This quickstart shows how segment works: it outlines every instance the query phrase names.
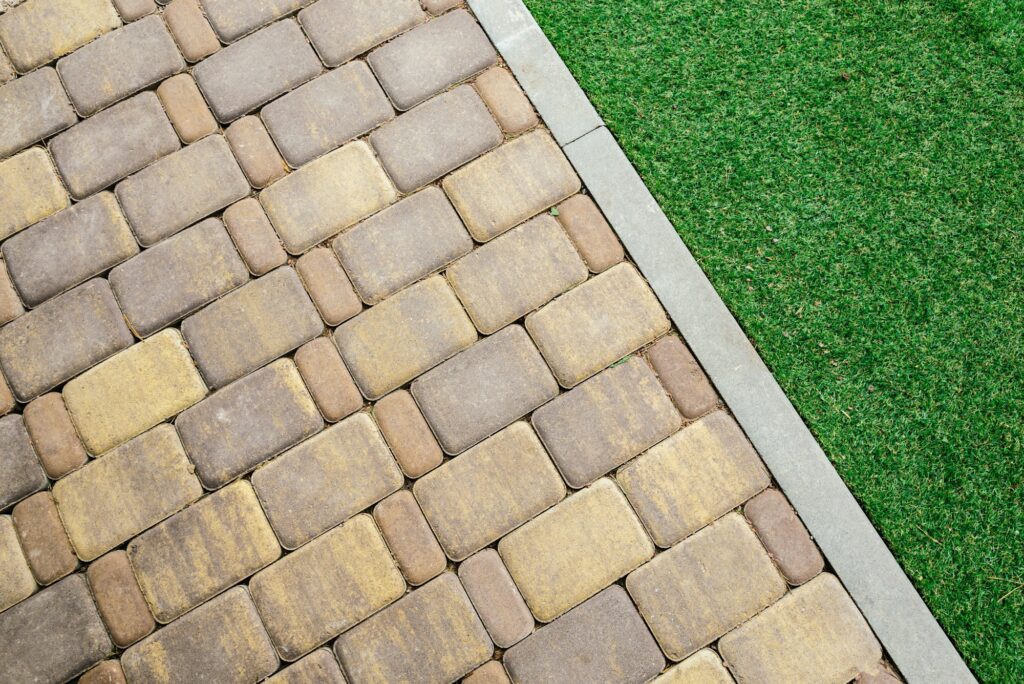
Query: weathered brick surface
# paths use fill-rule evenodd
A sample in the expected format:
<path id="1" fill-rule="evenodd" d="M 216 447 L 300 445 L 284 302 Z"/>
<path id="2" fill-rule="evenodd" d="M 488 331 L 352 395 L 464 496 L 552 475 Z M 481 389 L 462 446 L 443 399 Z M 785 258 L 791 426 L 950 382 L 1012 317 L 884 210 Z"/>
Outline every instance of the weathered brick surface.
<path id="1" fill-rule="evenodd" d="M 285 660 L 294 660 L 404 595 L 406 585 L 370 515 L 361 515 L 334 529 L 255 575 L 249 584 L 253 599 L 278 651 Z"/>
<path id="2" fill-rule="evenodd" d="M 758 536 L 790 584 L 799 585 L 805 583 L 821 572 L 824 567 L 824 560 L 801 521 L 782 493 L 774 489 L 769 489 L 750 500 L 744 508 L 744 513 L 753 526 Z"/>
<path id="3" fill-rule="evenodd" d="M 460 564 L 458 574 L 475 608 L 496 646 L 507 648 L 527 637 L 533 630 L 535 620 L 500 557 L 494 549 L 487 548 L 473 555 Z"/>
<path id="4" fill-rule="evenodd" d="M 184 143 L 191 143 L 217 131 L 217 124 L 193 78 L 187 74 L 180 74 L 162 82 L 156 91 L 167 115 L 179 137 Z"/>
<path id="5" fill-rule="evenodd" d="M 324 63 L 330 66 L 337 66 L 423 21 L 425 16 L 416 0 L 392 0 L 384 4 L 377 0 L 319 0 L 298 13 L 299 21 Z"/>
<path id="6" fill-rule="evenodd" d="M 509 327 L 480 341 L 415 381 L 412 386 L 412 393 L 443 448 L 449 454 L 459 453 L 511 423 L 557 395 L 558 387 L 535 347 L 521 326 Z"/>
<path id="7" fill-rule="evenodd" d="M 267 680 L 267 684 L 347 684 L 336 659 L 330 648 L 321 648 L 306 656 L 292 665 L 282 670 Z"/>
<path id="8" fill-rule="evenodd" d="M 198 4 L 198 0 L 172 0 L 165 9 L 162 16 L 186 60 L 194 63 L 218 51 L 221 45 Z"/>
<path id="9" fill-rule="evenodd" d="M 120 25 L 120 20 L 109 0 L 33 0 L 0 15 L 0 42 L 19 72 L 25 73 L 72 51 Z"/>
<path id="10" fill-rule="evenodd" d="M 254 198 L 246 198 L 226 208 L 223 219 L 226 228 L 251 273 L 257 276 L 263 275 L 278 267 L 287 263 L 287 254 L 282 247 L 279 239 L 259 202 Z"/>
<path id="11" fill-rule="evenodd" d="M 886 663 L 884 661 L 877 664 L 875 669 L 872 671 L 861 672 L 855 680 L 856 684 L 901 684 L 902 680 L 887 669 Z"/>
<path id="12" fill-rule="evenodd" d="M 5 324 L 24 313 L 25 309 L 8 273 L 7 268 L 2 257 L 0 257 L 0 326 Z M 0 391 L 0 397 L 10 393 L 5 381 Z M 5 401 L 0 401 L 0 406 L 6 406 Z M 8 411 L 0 411 L 1 415 Z M 7 409 L 13 408 L 13 403 Z M 10 401 L 14 402 L 12 397 Z"/>
<path id="13" fill-rule="evenodd" d="M 655 680 L 655 684 L 734 684 L 734 680 L 722 663 L 718 655 L 712 649 L 702 649 L 677 665 L 673 666 Z"/>
<path id="14" fill-rule="evenodd" d="M 53 68 L 47 67 L 30 73 L 0 87 L 0 119 L 4 124 L 0 129 L 0 158 L 13 154 L 29 145 L 71 126 L 77 121 L 77 117 L 60 82 L 58 75 Z M 3 58 L 0 52 L 0 72 L 3 72 Z M 0 83 L 6 81 L 0 75 Z"/>
<path id="15" fill-rule="evenodd" d="M 16 406 L 16 401 L 1 372 L 0 374 L 0 416 L 5 415 L 12 411 Z"/>
<path id="16" fill-rule="evenodd" d="M 684 416 L 691 419 L 697 418 L 711 411 L 718 403 L 718 396 L 710 382 L 689 350 L 678 337 L 673 335 L 663 338 L 649 348 L 645 354 L 657 373 L 660 380 Z"/>
<path id="17" fill-rule="evenodd" d="M 407 490 L 402 490 L 381 501 L 374 509 L 373 516 L 402 573 L 411 585 L 420 585 L 438 575 L 447 568 L 447 560 L 420 508 L 413 495 Z"/>
<path id="18" fill-rule="evenodd" d="M 418 478 L 441 464 L 443 457 L 442 451 L 410 393 L 404 390 L 399 390 L 382 398 L 374 404 L 373 415 L 402 470 L 409 478 Z"/>
<path id="19" fill-rule="evenodd" d="M 44 491 L 33 495 L 15 505 L 12 512 L 13 521 L 23 550 L 36 581 L 41 585 L 49 585 L 74 571 L 77 566 L 77 559 L 71 546 L 51 494 Z"/>
<path id="20" fill-rule="evenodd" d="M 335 326 L 359 313 L 362 309 L 362 304 L 335 255 L 327 248 L 316 248 L 305 254 L 297 260 L 295 268 L 325 322 L 331 326 Z"/>
<path id="21" fill-rule="evenodd" d="M 125 551 L 114 551 L 90 564 L 87 571 L 88 580 L 100 614 L 110 633 L 115 644 L 122 648 L 126 647 L 151 633 L 156 625 L 139 587 Z"/>
<path id="22" fill-rule="evenodd" d="M 462 4 L 463 0 L 421 0 L 424 8 L 433 15 L 440 15 L 446 11 Z"/>
<path id="23" fill-rule="evenodd" d="M 15 414 L 0 418 L 0 510 L 5 509 L 12 504 L 48 486 L 46 476 L 34 451 L 29 434 L 20 415 Z"/>
<path id="24" fill-rule="evenodd" d="M 1 48 L 0 51 L 0 86 L 16 78 L 17 74 L 15 71 L 13 66 Z"/>
<path id="25" fill-rule="evenodd" d="M 287 173 L 288 168 L 261 120 L 258 116 L 250 115 L 237 120 L 226 129 L 225 135 L 238 162 L 251 185 L 258 189 L 264 188 Z"/>
<path id="26" fill-rule="evenodd" d="M 624 250 L 617 237 L 600 210 L 589 196 L 580 194 L 572 197 L 558 205 L 558 219 L 588 266 L 592 273 L 600 273 L 624 260 Z"/>
<path id="27" fill-rule="evenodd" d="M 0 612 L 29 597 L 35 592 L 37 587 L 26 558 L 19 542 L 11 517 L 3 514 L 0 518 Z"/>
<path id="28" fill-rule="evenodd" d="M 157 6 L 155 0 L 113 0 L 114 5 L 121 17 L 126 22 L 135 21 L 143 17 L 156 12 Z"/>
<path id="29" fill-rule="evenodd" d="M 507 134 L 516 135 L 536 126 L 540 122 L 532 105 L 518 85 L 514 77 L 505 68 L 493 67 L 480 75 L 475 81 L 476 89 L 501 127 Z"/>
<path id="30" fill-rule="evenodd" d="M 345 366 L 335 345 L 328 338 L 320 337 L 305 344 L 296 351 L 294 361 L 309 391 L 321 413 L 328 422 L 336 422 L 361 409 L 363 405 L 363 398 Z"/>
<path id="31" fill-rule="evenodd" d="M 45 218 L 67 206 L 69 202 L 68 195 L 57 176 L 50 158 L 42 148 L 32 148 L 0 163 L 0 239 L 4 239 L 32 224 Z"/>
<path id="32" fill-rule="evenodd" d="M 308 4 L 312 0 L 202 0 L 206 15 L 215 30 L 222 40 L 229 43 L 256 29 L 265 25 Z"/>
<path id="33" fill-rule="evenodd" d="M 86 463 L 88 456 L 67 411 L 60 393 L 50 393 L 40 397 L 26 405 L 23 415 L 25 424 L 36 452 L 48 476 L 53 479 L 58 479 Z"/>
<path id="34" fill-rule="evenodd" d="M 82 675 L 82 677 L 78 680 L 78 684 L 126 684 L 124 673 L 118 660 L 106 660 L 93 667 Z"/>
<path id="35" fill-rule="evenodd" d="M 497 549 L 536 618 L 543 622 L 550 621 L 617 580 L 653 556 L 654 547 L 623 495 L 610 479 L 605 478 L 573 495 L 503 538 Z"/>
<path id="36" fill-rule="evenodd" d="M 251 480 L 283 547 L 294 549 L 402 487 L 403 478 L 375 425 L 366 413 L 359 413 L 295 447 L 256 471 Z"/>

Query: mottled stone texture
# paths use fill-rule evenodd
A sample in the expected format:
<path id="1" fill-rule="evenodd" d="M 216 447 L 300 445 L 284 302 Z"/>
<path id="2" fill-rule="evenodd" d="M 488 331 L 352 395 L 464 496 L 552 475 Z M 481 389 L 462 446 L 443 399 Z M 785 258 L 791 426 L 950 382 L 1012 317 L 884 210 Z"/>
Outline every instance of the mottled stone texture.
<path id="1" fill-rule="evenodd" d="M 0 129 L 0 158 L 6 157 L 72 125 L 77 121 L 77 117 L 60 82 L 58 75 L 52 67 L 45 67 L 0 86 L 0 120 L 4 124 Z M 0 52 L 0 73 L 4 58 Z"/>
<path id="2" fill-rule="evenodd" d="M 0 613 L 36 592 L 37 586 L 17 536 L 12 519 L 9 515 L 2 515 L 0 519 Z"/>
<path id="3" fill-rule="evenodd" d="M 0 162 L 0 239 L 6 238 L 34 223 L 43 219 L 67 206 L 69 202 L 68 195 L 57 176 L 50 159 L 43 149 L 35 147 Z"/>
<path id="4" fill-rule="evenodd" d="M 390 0 L 386 4 L 376 0 L 319 0 L 298 13 L 300 23 L 324 63 L 331 67 L 338 66 L 424 20 L 425 16 L 417 0 Z"/>
<path id="5" fill-rule="evenodd" d="M 63 55 L 69 53 L 119 25 L 121 21 L 109 0 L 32 0 L 0 15 L 0 40 L 12 62 L 20 73 L 26 73 Z"/>
<path id="6" fill-rule="evenodd" d="M 655 680 L 655 684 L 734 684 L 734 680 L 722 663 L 718 655 L 711 649 L 702 649 L 677 665 L 670 668 L 663 674 Z"/>
<path id="7" fill-rule="evenodd" d="M 221 39 L 230 43 L 251 31 L 269 23 L 308 4 L 312 0 L 202 0 L 206 15 Z"/>
<path id="8" fill-rule="evenodd" d="M 291 666 L 285 668 L 267 680 L 267 684 L 347 684 L 336 658 L 331 650 L 327 648 L 321 648 L 301 659 Z"/>
<path id="9" fill-rule="evenodd" d="M 46 476 L 35 453 L 28 433 L 23 422 L 22 416 L 16 414 L 0 418 L 0 511 L 35 492 L 45 488 L 47 484 Z"/>

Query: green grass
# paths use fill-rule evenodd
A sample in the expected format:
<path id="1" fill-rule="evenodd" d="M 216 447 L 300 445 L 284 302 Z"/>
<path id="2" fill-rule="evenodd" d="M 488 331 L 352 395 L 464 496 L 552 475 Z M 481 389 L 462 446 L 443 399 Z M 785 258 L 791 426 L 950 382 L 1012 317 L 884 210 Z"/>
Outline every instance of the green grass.
<path id="1" fill-rule="evenodd" d="M 973 670 L 986 682 L 1024 681 L 1024 332 L 1024 2 L 1005 0 L 802 0 L 526 0 L 703 267 Z"/>

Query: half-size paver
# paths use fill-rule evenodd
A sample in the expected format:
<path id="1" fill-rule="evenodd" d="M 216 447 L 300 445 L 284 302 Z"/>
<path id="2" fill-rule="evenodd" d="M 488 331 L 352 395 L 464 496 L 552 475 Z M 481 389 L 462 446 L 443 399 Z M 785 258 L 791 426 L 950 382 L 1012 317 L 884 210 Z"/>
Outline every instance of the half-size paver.
<path id="1" fill-rule="evenodd" d="M 329 325 L 335 326 L 356 315 L 362 310 L 362 304 L 334 253 L 327 248 L 316 248 L 306 253 L 296 261 L 295 268 L 325 322 Z"/>
<path id="2" fill-rule="evenodd" d="M 446 11 L 462 4 L 463 0 L 421 0 L 424 8 L 431 14 L 436 16 L 442 14 Z"/>
<path id="3" fill-rule="evenodd" d="M 256 574 L 249 583 L 252 597 L 278 651 L 285 660 L 293 661 L 404 595 L 406 584 L 370 515 L 359 515 Z"/>
<path id="4" fill-rule="evenodd" d="M 122 648 L 126 647 L 151 633 L 155 629 L 156 625 L 136 580 L 126 553 L 119 550 L 110 553 L 90 564 L 87 570 L 87 577 L 100 614 L 110 633 L 115 644 Z"/>
<path id="5" fill-rule="evenodd" d="M 283 669 L 273 676 L 266 680 L 267 684 L 347 684 L 336 658 L 330 648 L 321 648 L 304 657 L 292 665 Z"/>
<path id="6" fill-rule="evenodd" d="M 684 416 L 691 419 L 697 418 L 711 411 L 718 403 L 718 396 L 707 377 L 685 344 L 677 336 L 665 336 L 649 348 L 646 355 L 662 383 Z"/>
<path id="7" fill-rule="evenodd" d="M 107 660 L 99 663 L 84 673 L 78 680 L 78 684 L 127 684 L 123 670 L 118 660 Z"/>
<path id="8" fill-rule="evenodd" d="M 557 384 L 537 350 L 522 327 L 515 325 L 485 338 L 415 381 L 412 386 L 412 393 L 443 448 L 449 454 L 459 453 L 511 423 L 556 396 L 558 392 Z"/>
<path id="9" fill-rule="evenodd" d="M 156 12 L 158 7 L 155 0 L 113 0 L 114 5 L 123 20 L 127 22 L 135 21 L 143 17 Z"/>
<path id="10" fill-rule="evenodd" d="M 66 207 L 69 203 L 68 194 L 59 180 L 49 157 L 42 148 L 35 147 L 0 162 L 0 239 L 4 239 L 28 226 L 49 216 Z"/>
<path id="11" fill-rule="evenodd" d="M 0 325 L 4 325 L 24 313 L 25 308 L 9 276 L 4 260 L 0 256 Z M 0 410 L 1 414 L 13 409 L 13 396 L 7 399 L 10 392 L 5 381 L 0 388 L 0 406 L 7 410 Z"/>
<path id="12" fill-rule="evenodd" d="M 36 493 L 14 506 L 12 516 L 19 540 L 35 579 L 41 585 L 48 585 L 76 570 L 77 561 L 51 494 L 45 491 Z"/>
<path id="13" fill-rule="evenodd" d="M 463 684 L 511 684 L 509 677 L 501 662 L 496 660 L 492 660 L 479 667 L 468 675 L 462 680 Z"/>
<path id="14" fill-rule="evenodd" d="M 0 613 L 33 594 L 37 587 L 26 558 L 19 542 L 11 517 L 3 514 L 0 518 Z"/>
<path id="15" fill-rule="evenodd" d="M 120 18 L 108 0 L 33 0 L 24 3 L 0 16 L 0 43 L 20 73 L 25 73 L 72 51 L 120 25 Z"/>
<path id="16" fill-rule="evenodd" d="M 888 667 L 883 661 L 876 665 L 874 670 L 861 672 L 855 680 L 856 684 L 901 684 L 903 681 L 890 671 Z"/>
<path id="17" fill-rule="evenodd" d="M 48 393 L 34 400 L 25 406 L 23 413 L 24 421 L 39 459 L 48 476 L 53 479 L 58 479 L 86 463 L 88 456 L 59 393 Z"/>
<path id="18" fill-rule="evenodd" d="M 733 679 L 717 654 L 712 649 L 702 649 L 671 668 L 655 680 L 655 684 L 735 684 Z"/>
<path id="19" fill-rule="evenodd" d="M 257 276 L 263 275 L 278 267 L 287 263 L 287 254 L 283 248 L 278 237 L 258 200 L 254 198 L 248 197 L 228 207 L 224 212 L 223 219 L 226 228 L 251 273 Z"/>
<path id="20" fill-rule="evenodd" d="M 281 555 L 281 549 L 249 483 L 240 480 L 204 498 L 132 540 L 128 545 L 127 552 L 142 590 L 158 622 L 167 623 L 276 560 Z"/>
<path id="21" fill-rule="evenodd" d="M 442 463 L 443 453 L 410 393 L 405 390 L 399 390 L 378 400 L 373 406 L 373 414 L 384 436 L 403 472 L 409 477 L 414 479 L 420 477 Z"/>
<path id="22" fill-rule="evenodd" d="M 17 403 L 11 391 L 1 373 L 0 374 L 0 415 L 5 415 L 13 411 Z M 2 289 L 2 283 L 0 283 L 0 289 Z"/>
<path id="23" fill-rule="evenodd" d="M 17 74 L 15 71 L 13 66 L 1 49 L 0 52 L 0 86 L 16 78 Z"/>
<path id="24" fill-rule="evenodd" d="M 223 41 L 229 43 L 256 29 L 265 25 L 308 4 L 311 0 L 202 0 L 205 13 L 214 29 Z"/>
<path id="25" fill-rule="evenodd" d="M 664 667 L 664 658 L 626 593 L 621 587 L 613 586 L 603 591 L 505 652 L 504 662 L 514 681 L 523 683 L 548 682 L 621 682 L 625 684 L 641 684 L 648 681 Z"/>
<path id="26" fill-rule="evenodd" d="M 48 137 L 76 123 L 77 117 L 62 86 L 57 71 L 47 66 L 0 86 L 0 119 L 4 124 L 0 129 L 0 158 L 6 157 L 38 141 Z M 0 63 L 4 59 L 0 53 Z"/>
<path id="27" fill-rule="evenodd" d="M 493 67 L 480 75 L 475 81 L 476 89 L 504 131 L 512 135 L 520 134 L 536 126 L 540 122 L 532 105 L 516 82 L 514 77 L 505 69 L 500 67 Z"/>
<path id="28" fill-rule="evenodd" d="M 308 342 L 297 350 L 294 356 L 295 363 L 309 391 L 321 413 L 328 422 L 336 422 L 359 410 L 363 405 L 363 398 L 341 358 L 337 348 L 329 338 L 321 337 Z"/>
<path id="29" fill-rule="evenodd" d="M 600 273 L 624 260 L 624 250 L 616 235 L 599 209 L 589 196 L 580 194 L 572 197 L 558 205 L 558 219 L 588 266 L 592 273 Z"/>
<path id="30" fill-rule="evenodd" d="M 47 483 L 46 475 L 36 455 L 21 415 L 14 414 L 0 418 L 0 510 L 5 509 L 12 504 L 46 487 Z"/>
<path id="31" fill-rule="evenodd" d="M 447 559 L 412 493 L 407 490 L 401 490 L 383 500 L 374 508 L 373 516 L 402 573 L 411 585 L 420 585 L 443 572 L 447 566 Z"/>
<path id="32" fill-rule="evenodd" d="M 194 63 L 218 51 L 221 45 L 216 35 L 202 11 L 197 0 L 172 0 L 165 8 L 162 16 L 186 60 Z"/>
<path id="33" fill-rule="evenodd" d="M 261 120 L 258 116 L 250 115 L 237 120 L 226 129 L 225 135 L 244 173 L 252 186 L 258 189 L 264 188 L 287 173 L 288 168 Z"/>
<path id="34" fill-rule="evenodd" d="M 194 80 L 189 74 L 179 74 L 164 81 L 158 86 L 156 93 L 161 102 L 170 121 L 181 140 L 186 143 L 191 143 L 217 131 L 217 124 Z"/>
<path id="35" fill-rule="evenodd" d="M 805 583 L 821 572 L 824 567 L 824 560 L 803 524 L 782 493 L 774 489 L 768 489 L 751 500 L 744 506 L 744 513 L 753 526 L 757 534 L 790 584 L 799 585 Z"/>
<path id="36" fill-rule="evenodd" d="M 471 600 L 493 641 L 498 647 L 507 648 L 527 637 L 533 631 L 534 619 L 499 555 L 494 549 L 487 548 L 473 555 L 460 564 L 458 574 Z"/>
<path id="37" fill-rule="evenodd" d="M 417 0 L 393 0 L 383 3 L 378 0 L 319 0 L 298 13 L 299 21 L 324 63 L 332 67 L 339 65 L 421 22 L 426 18 Z"/>

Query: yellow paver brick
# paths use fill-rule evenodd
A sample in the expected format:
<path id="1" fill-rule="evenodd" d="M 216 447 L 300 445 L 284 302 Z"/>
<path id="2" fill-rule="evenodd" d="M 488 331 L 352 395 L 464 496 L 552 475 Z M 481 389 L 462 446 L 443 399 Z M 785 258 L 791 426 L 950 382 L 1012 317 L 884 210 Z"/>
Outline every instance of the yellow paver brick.
<path id="1" fill-rule="evenodd" d="M 24 73 L 71 52 L 100 35 L 118 27 L 121 23 L 119 16 L 109 0 L 30 0 L 0 16 L 0 40 L 18 71 Z"/>
<path id="2" fill-rule="evenodd" d="M 709 649 L 699 651 L 677 665 L 669 669 L 663 674 L 654 680 L 654 684 L 734 684 L 734 680 L 713 650 Z"/>
<path id="3" fill-rule="evenodd" d="M 68 206 L 69 202 L 68 195 L 57 176 L 50 158 L 42 148 L 35 147 L 0 162 L 0 240 L 5 238 L 47 217 Z"/>

